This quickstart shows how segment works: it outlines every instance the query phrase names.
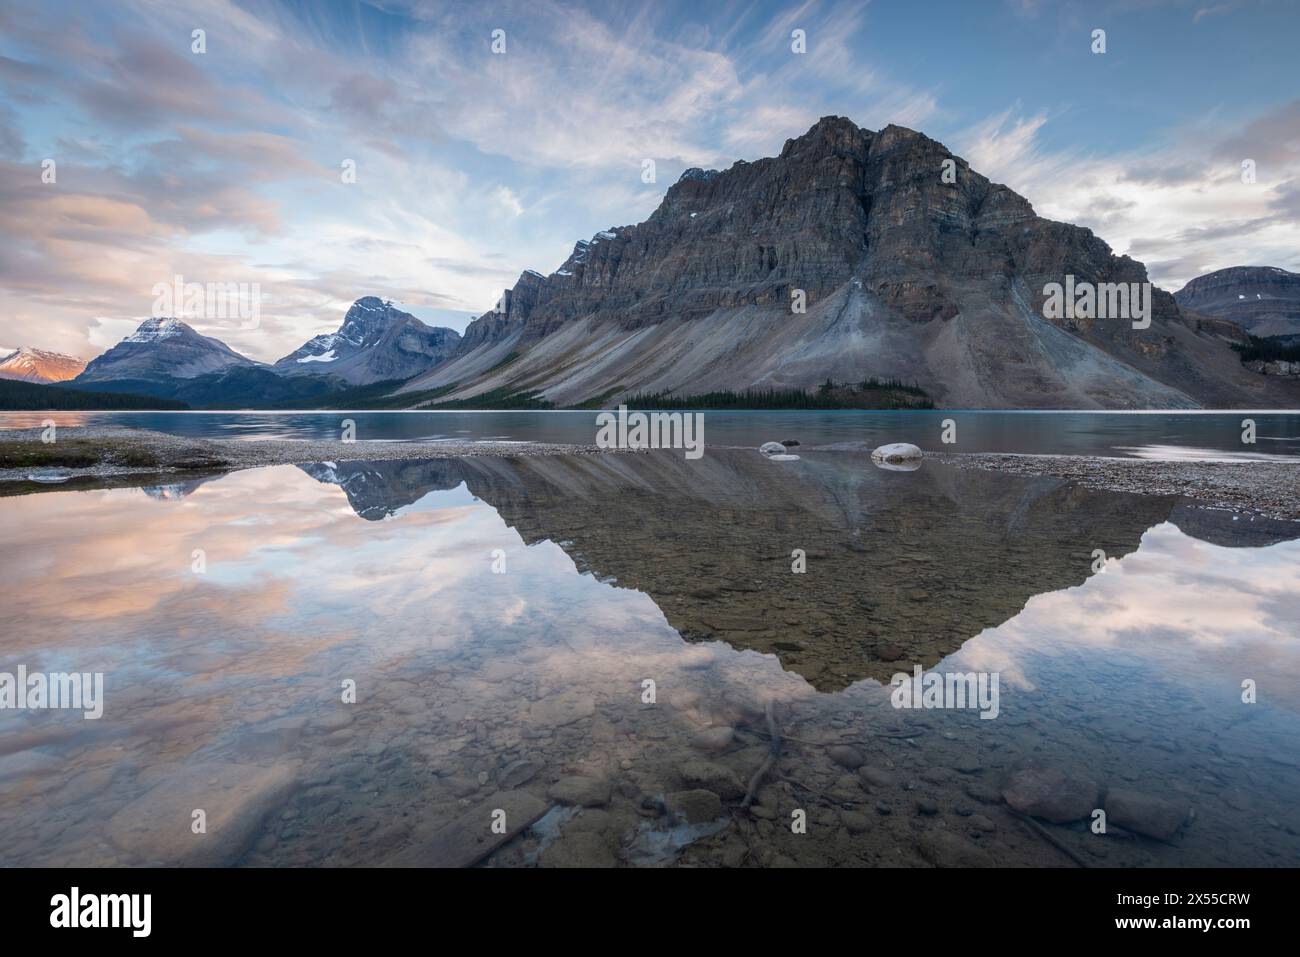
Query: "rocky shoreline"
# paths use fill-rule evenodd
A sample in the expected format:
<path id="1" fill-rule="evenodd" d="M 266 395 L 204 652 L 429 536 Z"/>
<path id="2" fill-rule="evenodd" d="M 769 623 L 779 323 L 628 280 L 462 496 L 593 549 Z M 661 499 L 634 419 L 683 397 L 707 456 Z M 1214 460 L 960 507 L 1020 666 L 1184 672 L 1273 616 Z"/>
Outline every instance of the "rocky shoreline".
<path id="1" fill-rule="evenodd" d="M 926 453 L 925 459 L 948 463 L 958 468 L 1063 478 L 1092 489 L 1150 495 L 1177 495 L 1204 506 L 1247 512 L 1274 519 L 1300 522 L 1300 464 L 1271 461 L 1216 462 L 1194 461 L 1173 461 L 1087 456 L 997 453 Z"/>
<path id="2" fill-rule="evenodd" d="M 54 443 L 42 443 L 40 429 L 0 430 L 0 483 L 59 483 L 74 479 L 113 479 L 117 477 L 180 472 L 205 474 L 266 466 L 320 462 L 418 460 L 447 458 L 607 454 L 615 451 L 588 445 L 537 443 L 446 441 L 354 441 L 299 439 L 198 439 L 139 429 L 95 427 L 70 427 L 58 429 Z"/>

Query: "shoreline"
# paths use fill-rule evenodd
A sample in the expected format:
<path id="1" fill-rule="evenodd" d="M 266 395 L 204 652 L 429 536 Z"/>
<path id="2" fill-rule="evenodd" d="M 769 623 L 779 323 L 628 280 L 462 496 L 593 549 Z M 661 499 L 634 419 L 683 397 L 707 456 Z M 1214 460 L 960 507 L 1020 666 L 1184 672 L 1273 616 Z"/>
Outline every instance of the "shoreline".
<path id="1" fill-rule="evenodd" d="M 449 441 L 425 442 L 288 439 L 199 439 L 146 430 L 116 427 L 70 426 L 57 429 L 54 443 L 42 443 L 39 429 L 0 430 L 0 486 L 12 483 L 58 488 L 76 479 L 110 479 L 150 475 L 204 475 L 268 466 L 308 464 L 314 462 L 420 460 L 447 458 L 612 454 L 626 450 L 602 449 L 594 445 Z M 60 479 L 30 479 L 29 474 L 60 475 Z"/>
<path id="2" fill-rule="evenodd" d="M 319 462 L 416 460 L 479 457 L 521 457 L 616 454 L 634 451 L 555 443 L 353 441 L 297 439 L 194 439 L 153 431 L 118 427 L 70 426 L 57 430 L 55 443 L 41 443 L 39 429 L 0 430 L 0 487 L 4 494 L 48 488 L 86 487 L 86 482 L 118 482 L 145 475 L 200 476 L 251 468 Z M 1179 496 L 1196 505 L 1251 513 L 1274 519 L 1300 522 L 1300 464 L 1269 461 L 1218 462 L 1135 459 L 1092 456 L 967 452 L 925 452 L 924 459 L 963 469 L 975 469 L 1032 477 L 1061 478 L 1092 489 L 1147 495 Z"/>
<path id="3" fill-rule="evenodd" d="M 1109 457 L 1006 453 L 924 453 L 924 459 L 949 464 L 957 468 L 1008 473 L 1021 476 L 1062 478 L 1092 489 L 1144 495 L 1176 495 L 1198 506 L 1233 510 L 1286 521 L 1300 521 L 1300 463 L 1255 460 L 1231 462 L 1137 459 Z"/>

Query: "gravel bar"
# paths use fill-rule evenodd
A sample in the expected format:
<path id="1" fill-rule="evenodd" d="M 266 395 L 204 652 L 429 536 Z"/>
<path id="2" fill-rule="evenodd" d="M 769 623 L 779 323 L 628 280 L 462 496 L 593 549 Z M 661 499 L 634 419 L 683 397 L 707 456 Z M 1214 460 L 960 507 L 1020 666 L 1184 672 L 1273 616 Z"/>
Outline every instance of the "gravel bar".
<path id="1" fill-rule="evenodd" d="M 1153 495 L 1179 495 L 1202 505 L 1254 513 L 1276 519 L 1300 521 L 1300 463 L 1265 461 L 1214 462 L 1120 458 L 1089 456 L 994 453 L 926 453 L 924 459 L 943 462 L 962 468 L 1011 473 L 1016 475 L 1060 477 L 1094 489 Z"/>
<path id="2" fill-rule="evenodd" d="M 33 471 L 55 469 L 69 478 L 103 477 L 164 472 L 225 471 L 274 465 L 361 460 L 374 461 L 480 457 L 520 457 L 617 453 L 593 445 L 452 441 L 354 441 L 302 439 L 198 439 L 139 429 L 88 426 L 59 428 L 53 443 L 42 443 L 40 429 L 0 430 L 0 481 L 26 481 Z"/>

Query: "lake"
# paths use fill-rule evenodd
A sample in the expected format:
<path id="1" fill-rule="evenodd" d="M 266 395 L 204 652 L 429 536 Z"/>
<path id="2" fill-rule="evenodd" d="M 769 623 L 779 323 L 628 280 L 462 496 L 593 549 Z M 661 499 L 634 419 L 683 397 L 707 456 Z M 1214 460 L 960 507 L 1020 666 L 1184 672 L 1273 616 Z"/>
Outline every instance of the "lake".
<path id="1" fill-rule="evenodd" d="M 844 445 L 871 448 L 888 442 L 907 441 L 927 450 L 1185 458 L 1219 458 L 1300 457 L 1300 414 L 1269 412 L 1088 412 L 870 411 L 838 410 L 830 411 L 704 411 L 706 445 L 756 448 L 764 442 L 794 439 L 806 446 Z M 185 413 L 103 412 L 0 413 L 0 428 L 35 428 L 48 418 L 61 425 L 121 425 L 201 438 L 271 438 L 338 439 L 345 418 L 355 422 L 357 440 L 500 441 L 593 444 L 596 434 L 595 411 L 415 412 L 189 412 Z M 1256 421 L 1256 443 L 1242 444 L 1242 419 Z M 955 422 L 955 444 L 941 442 L 944 420 Z"/>
<path id="2" fill-rule="evenodd" d="M 1174 499 L 1084 490 L 1054 479 L 955 470 L 930 460 L 915 472 L 880 471 L 859 451 L 806 451 L 797 462 L 771 462 L 748 449 L 713 448 L 697 462 L 671 452 L 626 456 L 484 458 L 281 466 L 152 486 L 0 497 L 1 671 L 103 673 L 102 718 L 67 710 L 0 711 L 0 865 L 234 864 L 256 866 L 385 864 L 791 866 L 1292 866 L 1300 855 L 1300 528 L 1188 506 Z M 1231 451 L 1230 416 L 979 416 L 957 413 L 964 441 L 1100 450 L 1181 447 Z M 920 438 L 879 413 L 707 414 L 711 435 L 751 446 L 759 436 L 814 444 Z M 591 413 L 500 414 L 479 422 L 451 413 L 357 418 L 360 431 L 559 439 L 590 428 Z M 997 676 L 995 707 L 898 708 L 892 677 L 926 673 Z M 324 434 L 321 416 L 200 416 L 131 416 L 142 425 L 201 435 Z M 1107 834 L 1090 831 L 1091 807 L 1073 823 L 1029 825 L 1002 799 L 1005 787 L 1029 774 L 1047 804 L 1093 803 L 1110 815 Z M 1294 452 L 1294 417 L 1259 417 L 1280 451 Z M 772 749 L 772 729 L 782 741 L 747 810 L 739 807 Z M 1178 832 L 1163 840 L 1140 835 L 1164 828 L 1173 809 Z M 510 835 L 488 830 L 500 810 Z"/>

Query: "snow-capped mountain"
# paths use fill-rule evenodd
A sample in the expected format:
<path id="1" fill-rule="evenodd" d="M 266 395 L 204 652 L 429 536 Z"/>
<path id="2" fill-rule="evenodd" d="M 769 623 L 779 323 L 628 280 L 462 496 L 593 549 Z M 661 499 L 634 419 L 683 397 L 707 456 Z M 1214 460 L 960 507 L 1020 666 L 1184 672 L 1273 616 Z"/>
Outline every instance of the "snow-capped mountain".
<path id="1" fill-rule="evenodd" d="M 222 372 L 237 366 L 255 366 L 259 364 L 239 354 L 217 339 L 201 335 L 183 321 L 175 318 L 150 318 L 141 323 L 135 332 L 90 362 L 76 380 L 78 384 L 115 380 L 136 380 L 151 381 L 192 378 L 210 373 Z"/>
<path id="2" fill-rule="evenodd" d="M 63 354 L 22 346 L 12 353 L 0 359 L 0 379 L 7 379 L 38 383 L 62 382 L 75 378 L 86 366 L 85 360 Z"/>
<path id="3" fill-rule="evenodd" d="M 451 329 L 428 326 L 415 317 L 376 297 L 363 297 L 355 302 L 345 315 L 342 325 L 336 332 L 316 336 L 274 365 L 275 372 L 287 375 L 318 374 L 337 376 L 351 385 L 365 385 L 385 380 L 406 379 L 428 370 L 451 355 L 460 343 L 460 335 Z"/>

